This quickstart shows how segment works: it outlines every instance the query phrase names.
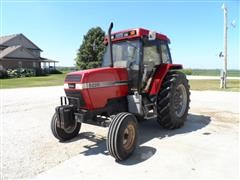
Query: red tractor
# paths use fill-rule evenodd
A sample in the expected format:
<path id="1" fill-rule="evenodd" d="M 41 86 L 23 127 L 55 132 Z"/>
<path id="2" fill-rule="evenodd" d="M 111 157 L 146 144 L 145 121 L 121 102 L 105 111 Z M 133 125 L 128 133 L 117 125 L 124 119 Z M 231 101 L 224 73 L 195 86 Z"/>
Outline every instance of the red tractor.
<path id="1" fill-rule="evenodd" d="M 127 159 L 133 152 L 136 147 L 138 134 L 138 120 L 155 118 L 162 127 L 168 129 L 175 129 L 182 126 L 187 117 L 189 106 L 189 97 L 190 95 L 188 81 L 185 76 L 181 71 L 182 65 L 176 64 L 172 64 L 171 56 L 168 45 L 170 42 L 167 36 L 141 28 L 130 29 L 114 33 L 111 33 L 113 25 L 112 22 L 108 31 L 108 35 L 105 39 L 106 49 L 101 68 L 91 69 L 68 73 L 64 83 L 64 88 L 66 97 L 61 97 L 61 106 L 56 107 L 56 111 L 52 119 L 51 126 L 52 132 L 55 137 L 61 141 L 68 140 L 78 135 L 82 123 L 86 123 L 99 126 L 109 127 L 106 143 L 109 153 L 118 161 Z"/>

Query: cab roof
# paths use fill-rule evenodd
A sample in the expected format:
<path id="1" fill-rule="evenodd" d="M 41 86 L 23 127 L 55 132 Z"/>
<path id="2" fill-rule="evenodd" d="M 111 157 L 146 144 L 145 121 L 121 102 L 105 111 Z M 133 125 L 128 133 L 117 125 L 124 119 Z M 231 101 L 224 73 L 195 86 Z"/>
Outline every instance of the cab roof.
<path id="1" fill-rule="evenodd" d="M 139 38 L 148 37 L 148 36 L 151 31 L 143 28 L 132 28 L 134 29 L 129 29 L 116 32 L 112 33 L 111 38 L 112 38 L 112 42 L 120 41 L 124 40 L 129 39 L 129 40 Z M 165 35 L 164 34 L 156 33 L 156 39 L 162 40 L 170 42 L 169 38 Z M 108 36 L 105 36 L 104 43 L 107 43 L 108 41 Z"/>

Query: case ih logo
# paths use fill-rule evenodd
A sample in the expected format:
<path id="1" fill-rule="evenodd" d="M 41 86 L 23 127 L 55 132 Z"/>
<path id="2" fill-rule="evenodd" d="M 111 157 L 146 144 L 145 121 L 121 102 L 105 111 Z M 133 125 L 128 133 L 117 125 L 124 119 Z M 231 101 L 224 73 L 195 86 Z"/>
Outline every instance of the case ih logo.
<path id="1" fill-rule="evenodd" d="M 75 84 L 71 83 L 71 85 L 69 82 L 68 87 L 71 89 L 75 89 Z"/>

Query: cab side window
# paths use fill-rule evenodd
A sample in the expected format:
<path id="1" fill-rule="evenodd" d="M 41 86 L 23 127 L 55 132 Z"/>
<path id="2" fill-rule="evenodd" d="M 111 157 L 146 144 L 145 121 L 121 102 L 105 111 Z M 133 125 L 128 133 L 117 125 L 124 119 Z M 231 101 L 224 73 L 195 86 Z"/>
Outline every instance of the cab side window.
<path id="1" fill-rule="evenodd" d="M 154 66 L 157 65 L 161 64 L 160 63 L 160 56 L 158 52 L 157 47 L 156 45 L 152 46 L 145 46 L 144 49 L 144 56 L 143 63 L 146 65 L 150 65 L 150 64 Z"/>
<path id="2" fill-rule="evenodd" d="M 155 71 L 155 69 L 161 62 L 161 56 L 159 47 L 157 41 L 153 41 L 145 44 L 143 52 L 143 62 L 144 68 L 142 80 L 142 87 L 144 92 L 146 92 L 150 85 L 152 77 Z"/>
<path id="3" fill-rule="evenodd" d="M 161 51 L 162 63 L 169 64 L 171 63 L 171 59 L 168 46 L 166 43 L 161 43 L 160 45 Z"/>

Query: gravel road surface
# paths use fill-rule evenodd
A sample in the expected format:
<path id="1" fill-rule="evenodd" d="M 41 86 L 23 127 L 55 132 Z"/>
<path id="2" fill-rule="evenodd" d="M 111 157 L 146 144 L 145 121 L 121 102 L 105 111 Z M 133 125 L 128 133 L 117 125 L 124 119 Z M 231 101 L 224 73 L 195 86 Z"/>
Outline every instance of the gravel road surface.
<path id="1" fill-rule="evenodd" d="M 193 178 L 197 177 L 234 178 L 239 177 L 239 107 L 240 93 L 229 92 L 199 91 L 192 91 L 191 98 L 191 108 L 188 119 L 183 128 L 177 130 L 169 131 L 160 128 L 155 120 L 145 121 L 140 124 L 139 132 L 140 132 L 139 144 L 134 154 L 128 160 L 121 163 L 115 162 L 113 158 L 108 155 L 106 148 L 105 141 L 107 133 L 107 129 L 84 124 L 78 137 L 70 141 L 63 143 L 58 142 L 52 135 L 50 129 L 50 120 L 55 108 L 59 103 L 59 97 L 65 93 L 60 85 L 55 87 L 25 88 L 0 90 L 1 106 L 1 133 L 2 142 L 1 147 L 2 151 L 1 158 L 2 165 L 1 174 L 3 179 L 24 178 L 38 178 L 42 179 L 61 178 L 124 178 Z"/>

